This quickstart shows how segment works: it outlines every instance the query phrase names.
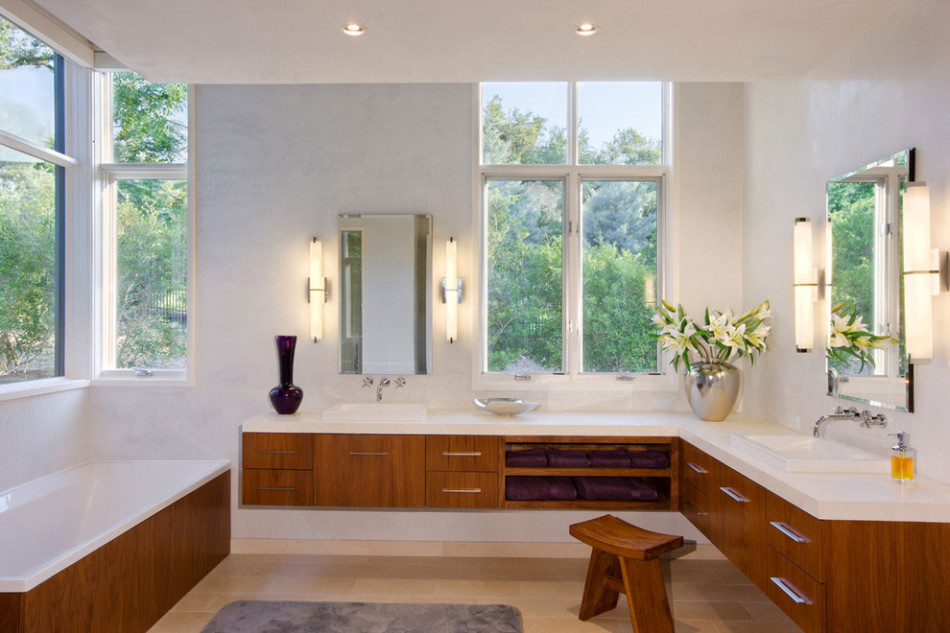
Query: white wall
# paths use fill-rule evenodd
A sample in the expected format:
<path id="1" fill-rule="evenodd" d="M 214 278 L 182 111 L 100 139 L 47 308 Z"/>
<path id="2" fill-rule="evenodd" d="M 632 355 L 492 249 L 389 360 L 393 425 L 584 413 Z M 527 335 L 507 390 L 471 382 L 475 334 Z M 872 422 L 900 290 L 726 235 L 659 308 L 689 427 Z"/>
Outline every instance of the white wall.
<path id="1" fill-rule="evenodd" d="M 307 274 L 308 239 L 313 233 L 324 237 L 326 262 L 337 262 L 337 216 L 341 213 L 431 213 L 436 246 L 453 234 L 459 241 L 460 276 L 473 278 L 474 85 L 349 85 L 345 86 L 201 86 L 198 90 L 197 166 L 197 384 L 194 388 L 92 387 L 90 422 L 94 456 L 102 458 L 219 457 L 237 464 L 240 421 L 268 409 L 266 393 L 278 381 L 274 334 L 297 333 L 296 383 L 304 390 L 304 408 L 321 408 L 339 400 L 370 400 L 374 395 L 360 387 L 361 377 L 337 374 L 337 302 L 333 292 L 326 311 L 326 341 L 315 345 L 306 340 L 308 317 L 304 287 Z M 683 233 L 677 247 L 681 294 L 691 308 L 707 301 L 739 308 L 739 265 L 741 88 L 734 84 L 680 86 L 676 115 L 678 138 L 674 167 L 676 215 Z M 357 539 L 567 541 L 567 523 L 591 513 L 507 512 L 367 512 L 235 510 L 233 537 Z M 385 397 L 403 400 L 427 400 L 434 408 L 472 407 L 472 294 L 461 307 L 460 342 L 450 346 L 444 339 L 444 315 L 437 308 L 433 317 L 433 375 L 408 377 L 408 386 Z M 620 409 L 684 407 L 678 392 L 648 396 L 573 396 L 558 406 Z M 637 520 L 648 527 L 699 536 L 679 513 L 646 513 Z M 713 237 L 720 265 L 709 274 L 707 239 Z M 433 248 L 435 271 L 442 270 L 444 249 Z M 332 286 L 335 266 L 327 266 Z"/>
<path id="2" fill-rule="evenodd" d="M 87 390 L 79 389 L 0 402 L 0 491 L 30 480 L 75 465 L 88 459 L 89 452 L 88 427 L 85 421 Z"/>
<path id="3" fill-rule="evenodd" d="M 819 222 L 824 216 L 824 193 L 826 180 L 908 147 L 917 147 L 918 178 L 931 184 L 934 247 L 950 249 L 950 108 L 950 39 L 950 6 L 926 0 L 905 7 L 880 22 L 874 29 L 845 46 L 799 83 L 753 83 L 745 88 L 745 161 L 743 231 L 743 286 L 745 297 L 773 296 L 776 338 L 761 370 L 753 373 L 746 386 L 745 408 L 806 432 L 818 417 L 840 403 L 825 396 L 824 361 L 822 353 L 795 354 L 792 327 L 791 250 L 793 218 L 806 215 Z M 950 481 L 950 425 L 945 414 L 950 406 L 950 295 L 944 294 L 935 301 L 935 358 L 931 364 L 918 366 L 915 414 L 885 412 L 891 422 L 886 430 L 867 430 L 840 422 L 828 427 L 828 436 L 881 450 L 894 442 L 883 434 L 904 430 L 911 431 L 911 443 L 919 448 L 920 472 Z"/>

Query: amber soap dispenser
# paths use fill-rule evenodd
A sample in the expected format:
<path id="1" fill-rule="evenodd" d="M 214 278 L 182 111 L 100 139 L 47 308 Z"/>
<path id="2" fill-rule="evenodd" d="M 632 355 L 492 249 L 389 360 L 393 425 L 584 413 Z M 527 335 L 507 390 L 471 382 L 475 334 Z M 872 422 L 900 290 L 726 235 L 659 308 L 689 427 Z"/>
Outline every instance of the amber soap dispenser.
<path id="1" fill-rule="evenodd" d="M 891 435 L 897 437 L 897 444 L 891 447 L 891 468 L 892 478 L 899 483 L 908 483 L 913 482 L 915 475 L 915 467 L 916 449 L 909 447 L 909 433 L 902 431 Z"/>

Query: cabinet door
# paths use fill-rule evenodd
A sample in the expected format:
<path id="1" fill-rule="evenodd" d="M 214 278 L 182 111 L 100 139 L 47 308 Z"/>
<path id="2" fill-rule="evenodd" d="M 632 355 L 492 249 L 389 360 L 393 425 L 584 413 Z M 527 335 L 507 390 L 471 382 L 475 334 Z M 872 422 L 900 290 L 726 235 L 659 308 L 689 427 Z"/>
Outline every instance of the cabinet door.
<path id="1" fill-rule="evenodd" d="M 747 576 L 759 586 L 763 587 L 766 548 L 765 529 L 765 490 L 747 478 L 727 467 L 719 465 L 714 487 L 710 492 L 711 522 L 711 539 L 728 558 Z"/>
<path id="2" fill-rule="evenodd" d="M 382 507 L 423 507 L 425 503 L 425 436 L 328 434 L 315 436 L 314 448 L 315 504 L 319 506 Z"/>

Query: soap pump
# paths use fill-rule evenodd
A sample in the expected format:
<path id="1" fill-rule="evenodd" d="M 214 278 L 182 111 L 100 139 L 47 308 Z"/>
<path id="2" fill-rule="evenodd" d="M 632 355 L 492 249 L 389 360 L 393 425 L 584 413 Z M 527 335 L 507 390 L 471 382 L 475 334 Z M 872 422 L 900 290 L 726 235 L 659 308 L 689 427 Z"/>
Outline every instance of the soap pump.
<path id="1" fill-rule="evenodd" d="M 913 482 L 915 475 L 915 467 L 916 449 L 909 447 L 909 433 L 902 431 L 895 434 L 888 434 L 897 438 L 897 444 L 891 447 L 891 471 L 893 480 L 903 484 Z"/>

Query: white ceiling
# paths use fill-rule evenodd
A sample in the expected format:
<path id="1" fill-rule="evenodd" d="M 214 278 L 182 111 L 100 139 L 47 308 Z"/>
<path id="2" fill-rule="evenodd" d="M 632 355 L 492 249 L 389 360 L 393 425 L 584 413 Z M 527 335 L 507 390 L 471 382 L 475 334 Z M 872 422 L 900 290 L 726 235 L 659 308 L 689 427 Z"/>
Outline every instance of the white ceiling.
<path id="1" fill-rule="evenodd" d="M 184 81 L 198 83 L 401 82 L 473 82 L 489 80 L 569 80 L 665 79 L 689 81 L 734 81 L 799 78 L 844 43 L 908 0 L 352 0 L 33 0 L 120 61 L 154 81 Z M 353 19 L 365 25 L 367 33 L 358 39 L 344 35 L 339 28 Z M 576 35 L 572 29 L 585 20 L 600 26 L 600 32 L 586 39 Z"/>

